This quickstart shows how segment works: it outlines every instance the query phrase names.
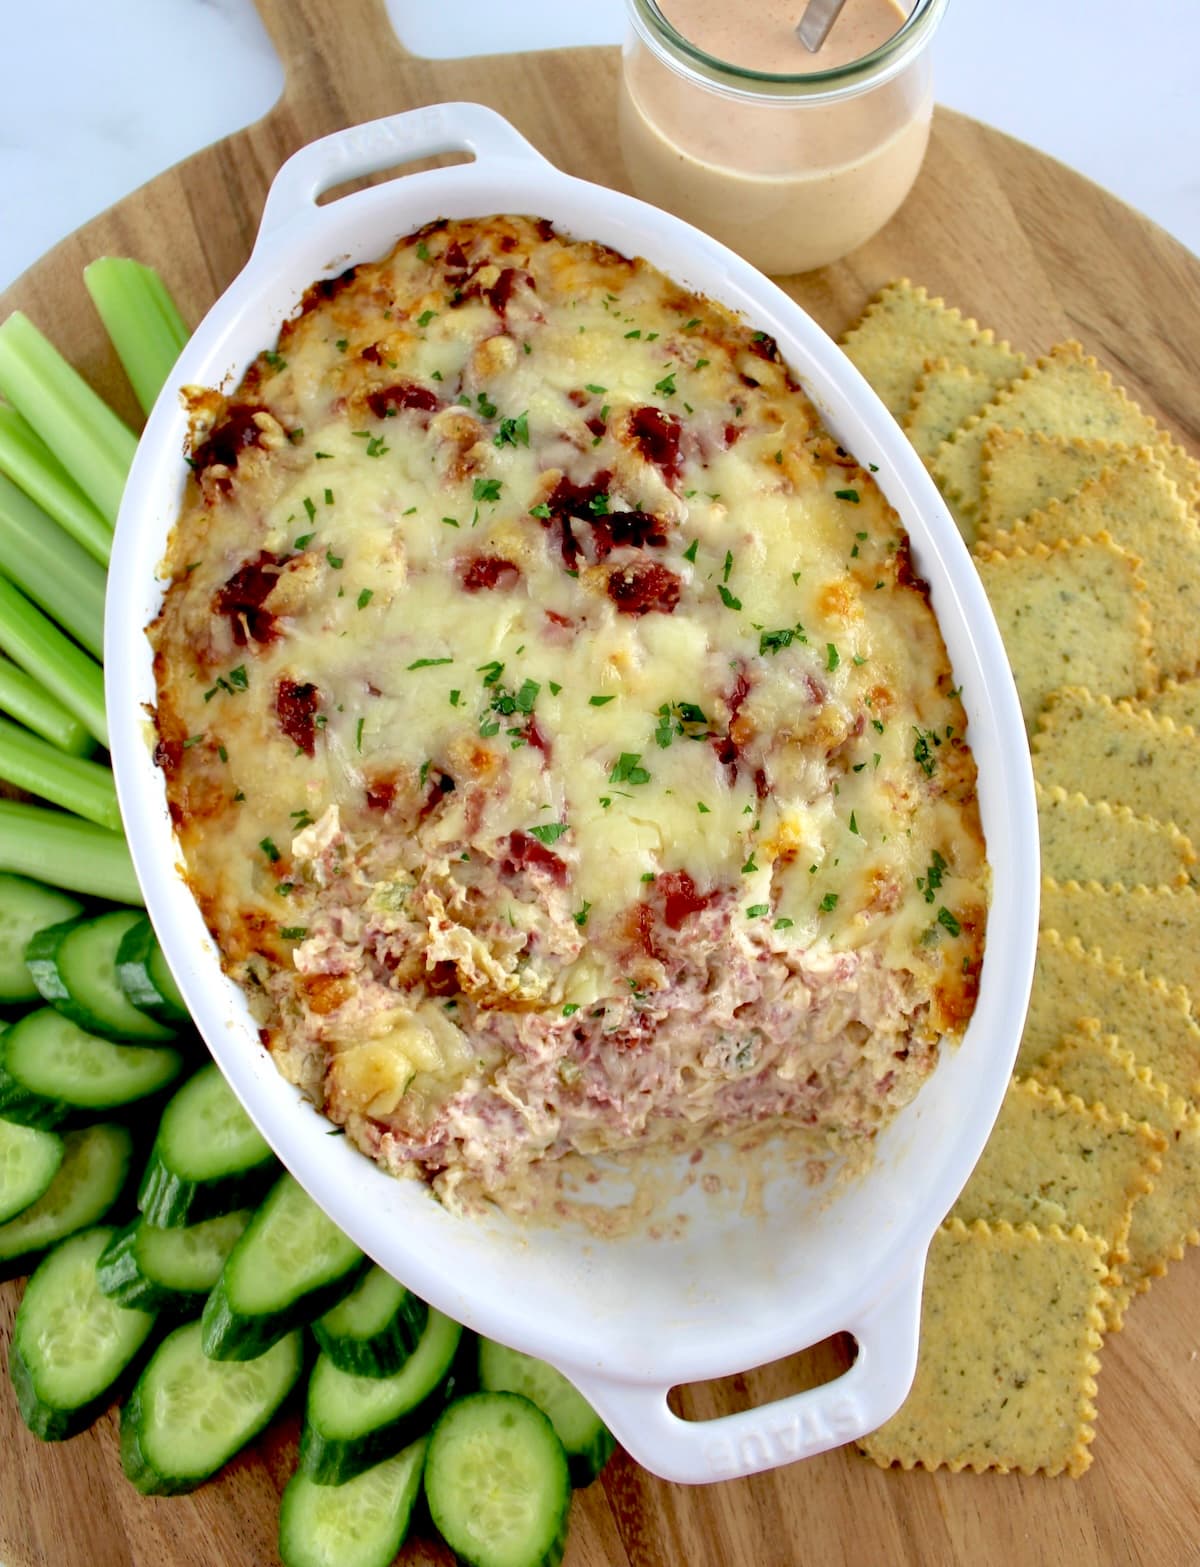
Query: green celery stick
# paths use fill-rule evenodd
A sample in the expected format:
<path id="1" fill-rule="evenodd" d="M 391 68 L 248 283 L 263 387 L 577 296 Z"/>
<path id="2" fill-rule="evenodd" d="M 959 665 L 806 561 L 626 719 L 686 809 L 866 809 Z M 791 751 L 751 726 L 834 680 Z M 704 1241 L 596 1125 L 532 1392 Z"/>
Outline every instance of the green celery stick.
<path id="1" fill-rule="evenodd" d="M 7 659 L 0 657 L 0 709 L 68 755 L 84 756 L 94 749 L 95 742 L 83 724 L 63 705 L 45 691 L 30 675 Z"/>
<path id="2" fill-rule="evenodd" d="M 14 311 L 0 326 L 0 391 L 38 433 L 79 487 L 111 525 L 115 523 L 121 497 L 136 446 L 136 437 L 21 311 Z"/>
<path id="3" fill-rule="evenodd" d="M 64 889 L 125 904 L 141 905 L 143 901 L 124 836 L 62 812 L 7 800 L 0 800 L 0 869 L 27 876 Z"/>
<path id="4" fill-rule="evenodd" d="M 121 832 L 122 825 L 113 776 L 108 767 L 93 761 L 65 755 L 47 742 L 0 717 L 0 779 L 112 831 Z"/>
<path id="5" fill-rule="evenodd" d="M 143 410 L 148 414 L 190 334 L 156 271 L 133 260 L 119 257 L 102 257 L 84 269 L 84 281 Z"/>
<path id="6" fill-rule="evenodd" d="M 105 570 L 11 481 L 0 474 L 0 570 L 94 656 L 102 658 L 106 577 Z"/>
<path id="7" fill-rule="evenodd" d="M 112 529 L 74 482 L 43 441 L 15 409 L 0 403 L 0 470 L 42 508 L 100 564 L 107 566 L 111 551 Z"/>
<path id="8" fill-rule="evenodd" d="M 103 677 L 100 666 L 68 638 L 6 579 L 0 576 L 0 649 L 81 721 L 98 742 L 108 746 Z"/>

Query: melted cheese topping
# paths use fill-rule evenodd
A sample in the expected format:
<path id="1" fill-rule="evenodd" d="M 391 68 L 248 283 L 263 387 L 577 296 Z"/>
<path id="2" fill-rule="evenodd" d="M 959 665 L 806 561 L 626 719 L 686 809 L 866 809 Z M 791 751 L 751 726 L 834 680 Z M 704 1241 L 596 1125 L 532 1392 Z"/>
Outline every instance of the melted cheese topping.
<path id="1" fill-rule="evenodd" d="M 927 1043 L 962 1027 L 974 1003 L 986 905 L 986 871 L 965 722 L 939 633 L 896 517 L 870 476 L 826 436 L 768 339 L 649 268 L 520 218 L 432 225 L 379 262 L 315 289 L 232 397 L 192 392 L 194 482 L 169 551 L 171 586 L 155 627 L 160 754 L 191 881 L 232 973 L 248 987 L 282 1064 L 382 1158 L 380 1137 L 404 1137 L 428 1170 L 450 1163 L 432 1118 L 465 1089 L 511 1104 L 504 1074 L 531 1042 L 531 1011 L 551 1030 L 558 1082 L 644 999 L 667 1011 L 693 926 L 719 924 L 717 949 L 747 968 L 743 1006 L 769 1006 L 755 963 L 802 977 L 806 964 L 856 953 L 856 974 L 901 976 L 887 993 L 904 1051 L 871 1079 L 888 1098 L 914 1031 Z M 522 1098 L 519 1141 L 536 1155 L 588 1139 L 538 1131 Z M 594 1115 L 593 1147 L 629 1141 L 629 1128 Z M 791 1027 L 802 1032 L 815 988 L 798 980 Z M 720 1121 L 718 1071 L 701 1111 Z M 694 1118 L 674 1093 L 658 1111 Z M 851 1005 L 844 1021 L 879 1028 Z"/>

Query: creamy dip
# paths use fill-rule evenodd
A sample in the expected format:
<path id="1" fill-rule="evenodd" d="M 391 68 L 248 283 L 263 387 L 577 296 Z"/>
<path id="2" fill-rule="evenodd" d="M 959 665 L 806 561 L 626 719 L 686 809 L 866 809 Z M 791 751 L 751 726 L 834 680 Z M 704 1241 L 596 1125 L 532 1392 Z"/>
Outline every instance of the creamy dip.
<path id="1" fill-rule="evenodd" d="M 769 273 L 805 271 L 834 261 L 868 240 L 896 211 L 914 182 L 927 146 L 932 108 L 930 71 L 923 53 L 889 82 L 852 95 L 815 102 L 801 98 L 734 97 L 677 73 L 638 38 L 626 51 L 620 106 L 620 134 L 626 165 L 638 194 L 714 234 Z M 800 42 L 793 31 L 803 5 L 774 0 L 735 9 L 719 0 L 663 0 L 662 13 L 686 40 L 738 70 L 800 76 L 844 67 L 884 44 L 906 20 L 895 0 L 850 0 L 822 49 L 813 55 Z"/>

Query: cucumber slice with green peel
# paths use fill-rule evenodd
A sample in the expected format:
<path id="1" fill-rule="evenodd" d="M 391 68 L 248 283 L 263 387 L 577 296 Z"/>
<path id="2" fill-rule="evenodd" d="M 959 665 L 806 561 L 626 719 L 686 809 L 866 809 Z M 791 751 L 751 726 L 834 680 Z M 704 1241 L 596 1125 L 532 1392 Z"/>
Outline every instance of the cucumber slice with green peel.
<path id="1" fill-rule="evenodd" d="M 217 1360 L 242 1360 L 257 1357 L 288 1332 L 320 1315 L 349 1293 L 368 1262 L 361 1252 L 291 1176 L 285 1172 L 276 1182 L 229 1255 L 202 1313 L 204 1353 Z"/>
<path id="2" fill-rule="evenodd" d="M 55 1133 L 23 1125 L 0 1118 L 0 1223 L 6 1222 L 28 1208 L 44 1194 L 62 1163 L 64 1147 L 62 1138 Z"/>
<path id="3" fill-rule="evenodd" d="M 565 1546 L 571 1491 L 567 1459 L 550 1421 L 533 1403 L 518 1394 L 479 1392 L 453 1402 L 441 1415 L 431 1435 L 424 1473 L 424 1492 L 435 1527 L 466 1567 L 558 1567 Z"/>
<path id="4" fill-rule="evenodd" d="M 36 933 L 26 949 L 26 961 L 39 993 L 65 1016 L 91 1032 L 118 1040 L 150 1042 L 172 1040 L 175 1032 L 131 1003 L 117 980 L 117 955 L 126 932 L 146 918 L 142 912 L 129 908 L 55 925 Z"/>
<path id="5" fill-rule="evenodd" d="M 294 1473 L 282 1495 L 279 1520 L 279 1554 L 284 1567 L 390 1567 L 407 1535 L 413 1506 L 420 1489 L 427 1439 L 423 1437 L 393 1456 L 338 1487 L 319 1485 L 301 1470 Z"/>
<path id="6" fill-rule="evenodd" d="M 566 1377 L 547 1363 L 480 1337 L 478 1347 L 479 1385 L 485 1391 L 518 1393 L 529 1399 L 550 1419 L 567 1455 L 572 1481 L 576 1487 L 587 1486 L 601 1472 L 615 1448 L 615 1440 L 597 1414 Z"/>
<path id="7" fill-rule="evenodd" d="M 427 1304 L 378 1266 L 371 1266 L 359 1280 L 350 1294 L 311 1325 L 318 1345 L 338 1369 L 360 1376 L 374 1377 L 389 1376 L 400 1369 L 419 1340 L 428 1316 Z"/>
<path id="8" fill-rule="evenodd" d="M 148 918 L 143 916 L 125 932 L 116 954 L 116 975 L 119 986 L 132 1005 L 168 1027 L 189 1024 L 190 1017 L 184 1000 L 167 965 L 159 943 Z"/>
<path id="9" fill-rule="evenodd" d="M 163 1228 L 192 1224 L 257 1203 L 278 1174 L 279 1166 L 268 1144 L 255 1127 L 217 1067 L 212 1063 L 204 1066 L 177 1090 L 164 1110 L 139 1191 L 138 1207 L 149 1222 Z"/>
<path id="10" fill-rule="evenodd" d="M 233 1363 L 210 1360 L 202 1351 L 200 1322 L 194 1320 L 176 1329 L 154 1350 L 121 1414 L 121 1459 L 125 1474 L 143 1494 L 168 1495 L 189 1491 L 202 1484 L 265 1428 L 301 1375 L 304 1358 L 302 1333 L 293 1331 L 256 1359 Z"/>
<path id="11" fill-rule="evenodd" d="M 99 1292 L 95 1264 L 114 1232 L 102 1226 L 64 1240 L 41 1262 L 29 1282 L 15 1318 L 8 1366 L 22 1418 L 36 1436 L 48 1441 L 62 1440 L 89 1426 L 110 1402 L 115 1384 L 134 1359 L 156 1323 L 154 1313 L 123 1308 Z"/>
<path id="12" fill-rule="evenodd" d="M 25 1016 L 0 1038 L 0 1115 L 27 1125 L 52 1127 L 80 1112 L 105 1111 L 146 1098 L 169 1085 L 181 1072 L 184 1063 L 178 1051 L 166 1046 L 122 1045 L 89 1032 L 50 1006 Z"/>
<path id="13" fill-rule="evenodd" d="M 0 1226 L 0 1280 L 26 1274 L 43 1251 L 77 1231 L 103 1221 L 123 1191 L 132 1161 L 132 1138 L 128 1128 L 116 1123 L 102 1123 L 63 1134 L 64 1153 L 61 1165 L 42 1197 L 16 1217 Z"/>
<path id="14" fill-rule="evenodd" d="M 379 1462 L 390 1458 L 427 1431 L 447 1400 L 447 1381 L 463 1331 L 461 1326 L 430 1307 L 422 1338 L 400 1371 L 389 1377 L 361 1377 L 339 1370 L 325 1353 L 318 1357 L 310 1377 L 300 1444 L 299 1468 L 318 1485 L 340 1486 Z"/>
<path id="15" fill-rule="evenodd" d="M 56 889 L 14 874 L 0 873 L 0 1003 L 11 1004 L 36 1001 L 40 993 L 25 960 L 26 949 L 35 935 L 44 928 L 74 919 L 82 913 L 82 905 L 74 898 Z"/>
<path id="16" fill-rule="evenodd" d="M 201 1222 L 193 1226 L 161 1229 L 139 1217 L 115 1234 L 98 1263 L 99 1287 L 105 1295 L 123 1306 L 188 1314 L 199 1313 L 209 1292 L 217 1280 L 230 1250 L 249 1222 L 253 1212 L 247 1209 Z"/>

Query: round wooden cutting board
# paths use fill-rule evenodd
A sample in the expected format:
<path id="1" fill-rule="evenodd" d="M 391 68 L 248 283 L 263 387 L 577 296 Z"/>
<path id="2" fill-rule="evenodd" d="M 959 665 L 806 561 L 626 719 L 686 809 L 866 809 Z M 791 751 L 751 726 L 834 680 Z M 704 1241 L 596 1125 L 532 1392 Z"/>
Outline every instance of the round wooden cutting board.
<path id="1" fill-rule="evenodd" d="M 1130 1309 L 1126 1329 L 1104 1343 L 1094 1464 L 1082 1479 L 884 1471 L 845 1449 L 747 1480 L 691 1489 L 658 1482 L 621 1454 L 575 1503 L 566 1567 L 992 1567 L 1071 1562 L 1155 1566 L 1200 1563 L 1200 1257 L 1194 1251 Z M 258 0 L 287 72 L 284 95 L 264 120 L 168 171 L 63 242 L 0 297 L 0 317 L 19 306 L 41 325 L 103 395 L 135 424 L 138 411 L 83 289 L 82 267 L 100 254 L 128 254 L 159 267 L 189 321 L 196 322 L 247 259 L 270 177 L 297 145 L 357 121 L 445 99 L 472 99 L 495 107 L 564 170 L 627 189 L 615 138 L 617 51 L 588 49 L 435 63 L 410 58 L 394 40 L 381 0 Z M 1136 398 L 1197 453 L 1200 445 L 1200 260 L 1115 199 L 1044 156 L 968 119 L 939 111 L 926 166 L 910 199 L 888 229 L 843 264 L 783 284 L 833 335 L 843 330 L 882 283 L 905 274 L 1033 354 L 1077 336 Z M 267 1567 L 276 1562 L 277 1499 L 294 1463 L 297 1418 L 282 1422 L 217 1480 L 188 1497 L 144 1500 L 121 1477 L 115 1410 L 69 1444 L 41 1445 L 21 1425 L 11 1393 L 0 1387 L 4 1480 L 0 1492 L 0 1564 L 15 1567 Z M 697 1419 L 772 1399 L 841 1369 L 837 1344 L 779 1365 L 678 1395 L 680 1411 Z M 449 1563 L 450 1556 L 417 1538 L 404 1551 L 404 1564 Z M 5 1341 L 22 1286 L 0 1289 L 0 1337 Z"/>

